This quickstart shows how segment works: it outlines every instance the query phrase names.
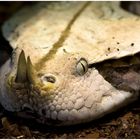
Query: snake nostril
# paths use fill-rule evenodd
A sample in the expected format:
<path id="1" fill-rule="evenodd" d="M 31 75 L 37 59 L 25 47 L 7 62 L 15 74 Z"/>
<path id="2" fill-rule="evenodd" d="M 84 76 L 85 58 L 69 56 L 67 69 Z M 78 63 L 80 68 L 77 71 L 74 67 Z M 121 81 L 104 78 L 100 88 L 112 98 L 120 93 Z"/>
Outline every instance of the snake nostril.
<path id="1" fill-rule="evenodd" d="M 47 82 L 54 83 L 56 82 L 56 78 L 52 75 L 46 75 L 48 76 L 43 76 L 43 81 Z"/>

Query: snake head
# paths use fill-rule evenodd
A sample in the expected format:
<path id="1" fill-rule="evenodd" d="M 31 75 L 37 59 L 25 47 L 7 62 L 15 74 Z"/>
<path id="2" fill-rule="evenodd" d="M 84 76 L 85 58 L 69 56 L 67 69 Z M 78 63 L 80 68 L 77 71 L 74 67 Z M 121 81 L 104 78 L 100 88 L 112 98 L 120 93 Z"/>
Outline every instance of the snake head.
<path id="1" fill-rule="evenodd" d="M 48 61 L 44 64 L 42 68 L 35 67 L 35 63 L 33 66 L 30 56 L 26 58 L 24 51 L 19 51 L 21 53 L 17 53 L 18 51 L 15 52 L 20 55 L 14 56 L 15 62 L 11 61 L 10 59 L 2 66 L 1 71 L 0 84 L 1 88 L 0 90 L 1 94 L 0 99 L 2 104 L 7 110 L 17 112 L 21 112 L 25 114 L 29 117 L 34 117 L 38 121 L 42 123 L 57 125 L 68 125 L 87 122 L 91 120 L 96 119 L 118 108 L 122 104 L 127 103 L 132 100 L 132 93 L 121 90 L 119 90 L 114 87 L 107 81 L 104 78 L 98 71 L 95 67 L 89 67 L 88 57 L 84 57 L 76 54 L 71 54 L 59 55 Z"/>
<path id="2" fill-rule="evenodd" d="M 45 124 L 64 125 L 69 125 L 87 122 L 99 118 L 112 111 L 113 111 L 135 99 L 136 99 L 137 95 L 125 90 L 117 88 L 101 74 L 94 64 L 98 64 L 102 67 L 101 62 L 113 59 L 119 59 L 131 55 L 131 56 L 139 52 L 140 37 L 140 21 L 138 16 L 128 13 L 121 8 L 119 2 L 88 2 L 74 2 L 40 3 L 30 7 L 28 6 L 24 8 L 7 21 L 2 28 L 4 37 L 7 39 L 14 50 L 11 58 L 0 68 L 0 101 L 4 108 L 10 111 L 21 112 L 33 117 L 38 121 Z M 133 79 L 128 74 L 124 80 L 131 78 L 131 83 L 133 83 Z M 109 75 L 110 80 L 112 75 Z"/>

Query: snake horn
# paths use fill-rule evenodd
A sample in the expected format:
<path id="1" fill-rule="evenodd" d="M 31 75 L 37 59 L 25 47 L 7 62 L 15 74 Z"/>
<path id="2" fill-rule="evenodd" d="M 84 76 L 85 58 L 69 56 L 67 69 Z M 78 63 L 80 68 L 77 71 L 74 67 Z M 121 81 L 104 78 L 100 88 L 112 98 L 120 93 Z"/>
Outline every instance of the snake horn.
<path id="1" fill-rule="evenodd" d="M 29 56 L 27 58 L 27 73 L 28 79 L 31 84 L 35 84 L 36 71 L 34 67 L 33 66 L 33 65 Z"/>
<path id="2" fill-rule="evenodd" d="M 17 73 L 15 81 L 18 83 L 23 83 L 27 81 L 27 67 L 25 55 L 24 51 L 22 50 L 19 56 L 17 68 Z"/>

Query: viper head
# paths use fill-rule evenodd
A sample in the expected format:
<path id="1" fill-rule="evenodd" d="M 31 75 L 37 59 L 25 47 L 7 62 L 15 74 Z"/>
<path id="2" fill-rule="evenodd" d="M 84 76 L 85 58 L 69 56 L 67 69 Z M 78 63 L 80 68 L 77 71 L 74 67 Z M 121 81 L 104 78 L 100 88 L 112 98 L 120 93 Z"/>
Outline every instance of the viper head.
<path id="1" fill-rule="evenodd" d="M 57 55 L 51 59 L 43 63 L 42 67 L 33 64 L 31 59 L 28 55 L 26 58 L 24 51 L 20 51 L 19 55 L 13 59 L 15 59 L 15 63 L 10 60 L 9 59 L 1 69 L 1 97 L 0 97 L 2 104 L 7 110 L 28 113 L 29 111 L 33 114 L 37 114 L 36 120 L 40 121 L 40 122 L 49 124 L 52 123 L 55 125 L 62 125 L 75 124 L 83 122 L 87 122 L 100 117 L 114 109 L 119 107 L 119 103 L 125 102 L 126 98 L 131 98 L 131 93 L 120 90 L 118 90 L 105 80 L 95 67 L 89 67 L 89 63 L 88 56 L 82 56 L 78 54 L 74 54 L 64 53 L 64 55 Z"/>

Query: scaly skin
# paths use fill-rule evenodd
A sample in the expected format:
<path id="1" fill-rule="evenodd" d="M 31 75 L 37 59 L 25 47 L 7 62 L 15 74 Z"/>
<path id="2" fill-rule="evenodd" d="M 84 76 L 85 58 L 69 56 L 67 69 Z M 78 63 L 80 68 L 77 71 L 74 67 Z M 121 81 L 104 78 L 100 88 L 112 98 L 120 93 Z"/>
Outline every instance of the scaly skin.
<path id="1" fill-rule="evenodd" d="M 21 112 L 27 112 L 27 108 L 32 112 L 39 116 L 35 119 L 42 123 L 57 125 L 69 125 L 87 122 L 96 119 L 125 105 L 138 98 L 138 93 L 134 94 L 128 91 L 119 90 L 114 87 L 107 81 L 104 78 L 95 67 L 88 67 L 89 65 L 83 67 L 80 63 L 80 73 L 77 67 L 82 58 L 87 61 L 85 63 L 91 64 L 112 58 L 119 58 L 127 55 L 131 55 L 139 51 L 139 40 L 138 35 L 140 35 L 140 26 L 139 28 L 140 22 L 137 17 L 121 10 L 118 5 L 118 3 L 103 3 L 105 4 L 87 2 L 63 3 L 61 4 L 51 5 L 48 9 L 41 6 L 36 7 L 23 10 L 19 15 L 27 15 L 24 13 L 28 12 L 30 17 L 21 17 L 17 15 L 6 23 L 3 27 L 3 32 L 6 39 L 10 41 L 10 43 L 14 49 L 12 56 L 0 69 L 0 101 L 4 108 L 10 111 Z M 115 45 L 116 41 L 111 40 L 114 35 L 122 44 L 116 47 Z M 127 47 L 133 40 L 136 45 L 132 47 Z M 125 34 L 127 28 L 128 30 L 128 34 L 133 33 L 133 37 Z M 22 65 L 20 70 L 19 61 L 22 57 Z M 115 10 L 115 13 L 109 14 L 111 8 Z M 23 67 L 23 58 L 25 52 L 25 64 Z M 120 15 L 125 17 L 120 21 Z M 131 28 L 135 22 L 135 27 Z M 81 74 L 81 69 L 85 72 Z M 102 12 L 98 11 L 100 7 Z M 108 45 L 110 46 L 110 50 L 108 49 Z M 133 49 L 133 53 L 129 51 Z M 12 30 L 16 31 L 13 34 Z M 19 36 L 16 36 L 18 31 Z M 89 17 L 86 16 L 88 12 Z M 120 52 L 116 49 L 119 48 Z M 92 30 L 94 26 L 94 31 Z M 19 72 L 19 77 L 17 76 Z"/>

